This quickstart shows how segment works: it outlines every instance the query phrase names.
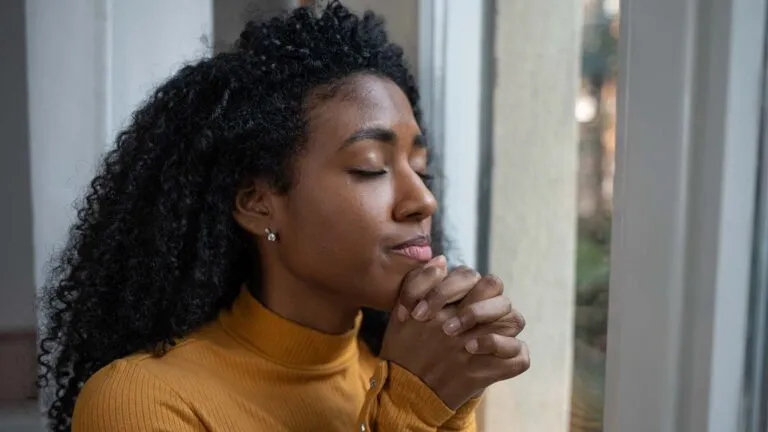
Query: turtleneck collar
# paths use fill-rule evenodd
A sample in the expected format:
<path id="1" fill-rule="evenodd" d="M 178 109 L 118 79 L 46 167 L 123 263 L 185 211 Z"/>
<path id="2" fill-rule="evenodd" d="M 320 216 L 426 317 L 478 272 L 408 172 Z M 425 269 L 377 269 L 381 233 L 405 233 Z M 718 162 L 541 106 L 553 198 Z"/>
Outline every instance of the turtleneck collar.
<path id="1" fill-rule="evenodd" d="M 354 359 L 358 352 L 357 337 L 362 320 L 362 313 L 358 313 L 353 330 L 338 335 L 324 333 L 301 325 L 285 318 L 266 308 L 249 293 L 247 289 L 243 288 L 234 303 L 231 309 L 222 311 L 219 318 L 222 325 L 230 334 L 249 348 L 257 352 L 270 360 L 290 368 L 316 369 L 335 368 L 343 365 Z"/>

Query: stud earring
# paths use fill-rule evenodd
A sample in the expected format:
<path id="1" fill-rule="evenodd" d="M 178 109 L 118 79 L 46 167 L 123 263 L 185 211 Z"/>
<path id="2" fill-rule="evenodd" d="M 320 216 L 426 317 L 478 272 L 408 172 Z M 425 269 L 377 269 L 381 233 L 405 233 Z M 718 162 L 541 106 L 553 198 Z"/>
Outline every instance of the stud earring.
<path id="1" fill-rule="evenodd" d="M 266 228 L 265 231 L 267 240 L 271 242 L 276 242 L 277 238 L 276 233 L 271 230 L 272 229 Z"/>

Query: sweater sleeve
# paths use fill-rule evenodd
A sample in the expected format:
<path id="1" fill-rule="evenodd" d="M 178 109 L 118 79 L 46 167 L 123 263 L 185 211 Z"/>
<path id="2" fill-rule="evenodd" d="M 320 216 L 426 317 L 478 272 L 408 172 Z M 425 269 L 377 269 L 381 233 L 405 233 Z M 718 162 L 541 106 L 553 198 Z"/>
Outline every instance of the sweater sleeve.
<path id="1" fill-rule="evenodd" d="M 122 361 L 117 361 L 98 372 L 87 381 L 76 401 L 72 424 L 72 432 L 92 432 L 113 431 L 136 432 L 197 432 L 206 430 L 187 403 L 171 388 L 140 366 Z"/>
<path id="2" fill-rule="evenodd" d="M 432 390 L 417 377 L 399 365 L 381 360 L 371 381 L 371 385 L 358 418 L 359 431 L 392 432 L 421 432 L 454 431 L 469 432 L 474 431 L 474 416 L 465 414 L 451 426 L 460 428 L 442 429 L 443 425 L 454 417 L 457 413 L 446 406 Z"/>
<path id="3" fill-rule="evenodd" d="M 455 414 L 438 429 L 438 432 L 476 432 L 477 428 L 476 421 L 476 410 L 482 399 L 482 397 L 477 397 L 470 400 L 458 409 Z"/>

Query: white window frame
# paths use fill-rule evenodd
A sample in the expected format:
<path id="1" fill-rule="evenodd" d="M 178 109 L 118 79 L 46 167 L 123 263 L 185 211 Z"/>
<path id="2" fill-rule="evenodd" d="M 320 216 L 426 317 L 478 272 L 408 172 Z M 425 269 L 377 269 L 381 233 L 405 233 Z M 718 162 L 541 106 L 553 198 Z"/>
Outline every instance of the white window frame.
<path id="1" fill-rule="evenodd" d="M 756 189 L 766 5 L 765 0 L 622 0 L 621 9 L 619 116 L 617 146 L 604 431 L 611 432 L 657 431 L 662 432 L 734 432 L 743 427 L 744 366 L 748 329 L 747 319 Z"/>
<path id="2" fill-rule="evenodd" d="M 607 432 L 659 431 L 663 432 L 744 431 L 747 408 L 744 398 L 751 268 L 763 84 L 766 0 L 621 0 L 619 111 L 617 149 L 604 427 Z M 482 137 L 468 142 L 450 142 L 448 108 L 465 103 L 439 72 L 458 74 L 448 57 L 462 58 L 462 45 L 448 39 L 440 49 L 431 46 L 448 23 L 451 9 L 457 4 L 441 0 L 420 1 L 420 70 L 428 124 L 439 138 L 444 155 L 483 155 Z M 460 239 L 460 250 L 480 250 L 479 220 L 470 218 L 465 209 L 447 208 L 447 218 Z M 459 182 L 471 182 L 474 187 L 445 200 L 452 202 L 482 203 L 480 171 L 450 170 L 450 164 L 443 165 L 449 186 Z M 482 84 L 470 80 L 468 84 L 476 91 Z M 475 41 L 484 40 L 475 29 Z"/>
<path id="3" fill-rule="evenodd" d="M 479 417 L 480 430 L 505 430 L 513 423 L 521 431 L 564 432 L 568 430 L 573 329 L 572 302 L 572 268 L 560 268 L 546 281 L 548 294 L 543 297 L 535 294 L 538 270 L 522 271 L 513 277 L 509 263 L 519 267 L 522 263 L 512 258 L 519 246 L 498 236 L 511 219 L 520 218 L 521 226 L 536 226 L 519 211 L 505 221 L 498 220 L 498 208 L 511 204 L 505 200 L 499 201 L 498 195 L 509 188 L 491 183 L 492 156 L 500 150 L 492 140 L 503 140 L 509 145 L 519 145 L 515 138 L 534 140 L 541 135 L 550 151 L 556 151 L 556 136 L 574 145 L 553 166 L 569 168 L 569 172 L 538 176 L 528 168 L 527 175 L 537 179 L 539 197 L 555 192 L 559 198 L 572 196 L 575 205 L 576 131 L 572 110 L 556 106 L 557 118 L 562 119 L 564 113 L 573 124 L 556 126 L 557 134 L 499 134 L 499 128 L 494 124 L 499 108 L 492 97 L 502 92 L 515 94 L 508 83 L 503 89 L 496 86 L 497 67 L 494 56 L 516 51 L 500 41 L 494 27 L 519 26 L 514 20 L 537 19 L 546 7 L 522 7 L 519 14 L 504 10 L 513 21 L 498 22 L 497 7 L 508 6 L 506 1 L 475 1 L 421 0 L 419 12 L 419 76 L 428 135 L 440 152 L 445 183 L 439 187 L 447 231 L 452 241 L 449 257 L 485 272 L 489 270 L 499 273 L 507 282 L 507 293 L 529 319 L 529 328 L 540 331 L 527 333 L 534 358 L 539 358 L 538 374 L 500 384 L 489 390 L 484 407 Z M 560 31 L 557 40 L 566 46 L 557 47 L 562 59 L 554 62 L 541 43 L 535 48 L 549 63 L 567 67 L 558 74 L 532 84 L 541 91 L 550 91 L 547 83 L 568 75 L 573 76 L 573 83 L 565 84 L 557 93 L 569 107 L 574 102 L 577 77 L 577 41 L 568 37 L 578 37 L 577 23 L 580 17 L 571 15 L 573 20 Z M 571 218 L 568 211 L 560 212 L 560 208 L 568 209 L 570 199 L 566 198 L 559 205 L 543 206 L 543 200 L 534 202 L 535 214 L 558 215 L 552 220 L 568 224 L 565 230 L 557 228 L 549 239 L 575 234 L 575 207 Z M 547 240 L 546 255 L 557 249 L 553 258 L 575 267 L 573 255 L 574 239 Z M 546 113 L 558 100 L 551 96 L 535 113 Z M 558 17 L 579 9 L 574 4 L 560 11 Z M 499 74 L 510 73 L 509 63 L 498 67 Z M 563 25 L 556 19 L 549 18 L 545 26 Z M 573 168 L 573 192 L 566 188 Z M 528 45 L 531 41 L 520 37 L 514 44 Z M 489 257 L 490 250 L 497 251 L 502 243 L 502 253 Z M 520 50 L 528 58 L 535 59 L 537 54 Z M 491 215 L 491 206 L 497 206 L 496 218 Z M 529 0 L 509 0 L 524 5 Z M 539 419 L 546 414 L 545 426 Z M 554 373 L 545 372 L 550 367 Z"/>
<path id="4" fill-rule="evenodd" d="M 435 145 L 441 184 L 437 184 L 441 202 L 446 204 L 442 217 L 451 241 L 448 259 L 482 269 L 486 264 L 481 250 L 485 243 L 482 230 L 485 224 L 481 219 L 478 206 L 484 206 L 486 198 L 481 192 L 481 173 L 486 167 L 484 145 L 488 138 L 490 116 L 484 115 L 490 102 L 488 95 L 491 86 L 488 80 L 491 52 L 488 48 L 489 38 L 493 36 L 489 31 L 489 13 L 492 2 L 460 2 L 444 0 L 419 0 L 419 84 L 425 120 L 429 138 Z"/>
<path id="5" fill-rule="evenodd" d="M 768 87 L 764 76 L 763 105 L 760 150 L 757 199 L 755 217 L 755 230 L 753 250 L 751 289 L 747 354 L 744 377 L 745 382 L 744 395 L 744 432 L 765 432 L 768 428 L 768 109 Z"/>

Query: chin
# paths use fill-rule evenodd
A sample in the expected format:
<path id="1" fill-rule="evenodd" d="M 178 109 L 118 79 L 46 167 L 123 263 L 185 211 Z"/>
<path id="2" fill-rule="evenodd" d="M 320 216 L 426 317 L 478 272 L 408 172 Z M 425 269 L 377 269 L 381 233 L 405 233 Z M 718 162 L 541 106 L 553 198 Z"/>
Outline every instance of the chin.
<path id="1" fill-rule="evenodd" d="M 391 312 L 397 304 L 402 286 L 403 279 L 410 269 L 405 269 L 393 268 L 390 266 L 386 266 L 370 273 L 363 279 L 374 282 L 368 284 L 363 288 L 364 298 L 361 299 L 364 307 L 385 312 Z"/>
<path id="2" fill-rule="evenodd" d="M 397 304 L 400 292 L 400 280 L 395 284 L 380 285 L 373 287 L 369 297 L 366 302 L 365 306 L 372 309 L 387 312 L 391 312 Z"/>
<path id="3" fill-rule="evenodd" d="M 398 297 L 398 293 L 396 291 L 393 295 L 384 297 L 384 296 L 369 299 L 365 302 L 364 307 L 379 311 L 386 312 L 391 312 L 397 304 Z"/>

